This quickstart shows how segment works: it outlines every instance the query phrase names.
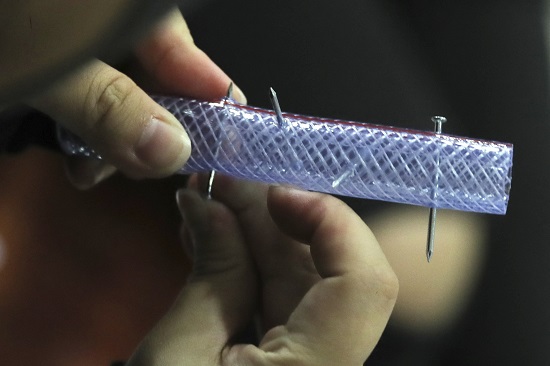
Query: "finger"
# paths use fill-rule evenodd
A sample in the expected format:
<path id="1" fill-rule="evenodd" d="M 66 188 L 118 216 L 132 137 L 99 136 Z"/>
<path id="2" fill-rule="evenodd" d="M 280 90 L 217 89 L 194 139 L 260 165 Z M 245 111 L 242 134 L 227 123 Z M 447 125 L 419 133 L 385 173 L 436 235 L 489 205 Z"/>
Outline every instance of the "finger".
<path id="1" fill-rule="evenodd" d="M 281 233 L 271 218 L 267 208 L 267 185 L 249 181 L 240 181 L 217 173 L 214 180 L 213 189 L 213 197 L 226 205 L 236 213 L 246 239 L 249 245 L 262 280 L 263 302 L 263 326 L 268 329 L 276 325 L 284 324 L 306 292 L 320 279 L 313 264 L 308 246 L 293 240 Z M 205 176 L 201 176 L 197 181 L 191 180 L 190 184 L 194 184 L 202 187 L 206 187 Z"/>
<path id="2" fill-rule="evenodd" d="M 227 280 L 229 270 L 235 270 L 235 275 L 241 276 L 243 272 L 250 271 L 252 267 L 247 247 L 245 246 L 241 231 L 235 216 L 227 207 L 217 201 L 203 199 L 197 191 L 189 189 L 184 189 L 177 192 L 178 206 L 182 214 L 184 223 L 192 241 L 193 265 L 193 281 L 200 281 L 202 277 L 214 277 L 218 272 L 222 274 L 222 280 Z"/>
<path id="3" fill-rule="evenodd" d="M 270 275 L 271 271 L 280 269 L 280 262 L 272 257 L 288 250 L 294 251 L 293 246 L 281 245 L 280 241 L 287 238 L 281 234 L 271 218 L 267 208 L 267 196 L 269 185 L 245 180 L 240 180 L 217 173 L 213 182 L 212 191 L 213 197 L 226 205 L 236 214 L 242 226 L 246 228 L 244 235 L 251 244 L 251 249 L 256 261 L 262 263 L 261 270 L 266 271 L 265 276 Z M 189 179 L 189 185 L 198 189 L 206 189 L 209 177 L 205 175 L 197 175 Z M 254 244 L 261 240 L 261 245 Z M 263 240 L 268 238 L 274 240 Z M 309 249 L 307 255 L 309 256 Z"/>
<path id="4" fill-rule="evenodd" d="M 270 190 L 269 209 L 276 223 L 290 235 L 298 237 L 311 244 L 311 252 L 316 268 L 324 279 L 316 284 L 300 304 L 287 323 L 286 329 L 299 339 L 298 344 L 311 350 L 312 354 L 334 359 L 334 355 L 342 354 L 341 350 L 351 350 L 347 355 L 350 361 L 341 364 L 361 364 L 368 357 L 384 330 L 396 300 L 398 287 L 397 279 L 372 233 L 362 220 L 343 202 L 331 196 L 279 187 L 275 187 Z M 294 224 L 300 218 L 301 225 Z"/>
<path id="5" fill-rule="evenodd" d="M 356 270 L 364 271 L 363 264 L 387 266 L 387 261 L 373 234 L 360 218 L 343 202 L 328 195 L 282 187 L 272 187 L 269 196 L 269 209 L 273 219 L 284 232 L 297 239 L 310 244 L 316 267 L 322 277 L 340 276 Z"/>
<path id="6" fill-rule="evenodd" d="M 251 321 L 256 301 L 256 284 L 254 271 L 250 257 L 246 248 L 236 219 L 229 209 L 218 202 L 204 200 L 195 192 L 187 190 L 178 192 L 178 201 L 188 233 L 193 243 L 193 274 L 172 308 L 147 337 L 129 362 L 130 366 L 160 364 L 167 366 L 187 364 L 192 365 L 216 365 L 223 350 L 231 339 Z"/>
<path id="7" fill-rule="evenodd" d="M 105 159 L 127 174 L 134 177 L 159 177 L 171 174 L 183 165 L 190 155 L 190 141 L 181 124 L 166 110 L 157 104 L 142 90 L 133 83 L 128 77 L 102 62 L 95 60 L 41 95 L 30 101 L 33 106 L 49 115 L 58 122 L 81 137 Z"/>
<path id="8" fill-rule="evenodd" d="M 216 174 L 213 182 L 212 191 L 212 195 L 217 201 L 221 202 L 231 209 L 237 216 L 240 222 L 246 229 L 243 234 L 249 242 L 256 242 L 259 238 L 263 238 L 267 235 L 274 236 L 278 230 L 274 224 L 267 210 L 267 195 L 268 185 L 243 180 L 239 180 L 220 174 Z M 202 174 L 191 178 L 188 184 L 202 190 L 206 189 L 209 177 L 206 175 Z M 259 258 L 265 257 L 270 251 L 269 246 L 264 245 L 262 246 L 252 246 L 251 249 Z"/>
<path id="9" fill-rule="evenodd" d="M 261 342 L 259 348 L 236 346 L 224 353 L 229 363 L 235 365 L 246 364 L 240 360 L 260 359 L 262 365 L 275 360 L 284 364 L 325 365 L 343 364 L 348 365 L 361 365 L 371 352 L 380 337 L 395 303 L 398 285 L 396 278 L 371 232 L 350 208 L 335 198 L 327 195 L 300 191 L 275 186 L 269 193 L 269 208 L 275 222 L 290 235 L 310 243 L 312 256 L 318 271 L 325 278 L 312 287 L 291 315 L 286 325 L 271 329 Z"/>
<path id="10" fill-rule="evenodd" d="M 83 190 L 91 188 L 112 175 L 116 172 L 116 168 L 102 160 L 83 158 L 74 156 L 65 158 L 65 170 L 68 180 L 77 188 Z"/>
<path id="11" fill-rule="evenodd" d="M 155 27 L 148 37 L 142 40 L 136 50 L 137 57 L 148 72 L 153 75 L 159 84 L 168 92 L 197 98 L 210 100 L 224 96 L 231 82 L 230 78 L 202 51 L 195 45 L 188 28 L 179 10 L 174 9 L 166 18 Z M 233 98 L 246 105 L 246 98 L 240 89 L 234 85 Z"/>

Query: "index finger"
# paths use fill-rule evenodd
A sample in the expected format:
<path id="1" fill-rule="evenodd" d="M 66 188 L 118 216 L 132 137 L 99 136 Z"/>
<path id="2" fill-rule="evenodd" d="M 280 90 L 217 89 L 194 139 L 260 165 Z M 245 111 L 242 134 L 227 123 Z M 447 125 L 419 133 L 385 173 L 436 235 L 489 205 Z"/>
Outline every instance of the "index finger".
<path id="1" fill-rule="evenodd" d="M 283 327 L 275 328 L 266 334 L 259 347 L 269 354 L 285 348 L 295 349 L 295 353 L 305 353 L 318 364 L 362 364 L 377 343 L 386 325 L 396 300 L 398 288 L 397 279 L 370 229 L 363 222 L 346 204 L 331 196 L 279 187 L 270 189 L 269 208 L 274 220 L 285 233 L 310 245 L 312 257 L 319 274 L 324 278 L 310 289 Z"/>
<path id="2" fill-rule="evenodd" d="M 337 199 L 328 195 L 281 187 L 271 187 L 268 200 L 270 214 L 281 230 L 300 241 L 311 245 L 311 251 L 317 269 L 322 277 L 340 276 L 357 272 L 363 272 L 368 268 L 373 267 L 390 268 L 385 256 L 372 233 L 360 217 L 354 213 L 349 206 Z"/>
<path id="3" fill-rule="evenodd" d="M 148 37 L 142 39 L 136 50 L 136 54 L 142 65 L 158 82 L 165 92 L 203 99 L 212 100 L 226 95 L 231 80 L 205 53 L 196 46 L 185 21 L 179 10 L 175 7 L 165 18 L 154 27 Z M 233 98 L 246 105 L 246 98 L 240 89 L 235 86 L 233 90 Z"/>

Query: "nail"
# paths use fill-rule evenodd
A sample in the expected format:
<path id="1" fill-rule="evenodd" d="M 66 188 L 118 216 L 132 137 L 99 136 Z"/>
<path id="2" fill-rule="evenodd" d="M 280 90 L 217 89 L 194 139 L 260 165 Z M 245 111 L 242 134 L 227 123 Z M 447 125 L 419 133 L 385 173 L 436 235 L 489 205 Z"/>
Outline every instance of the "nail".
<path id="1" fill-rule="evenodd" d="M 186 255 L 189 259 L 193 261 L 194 260 L 194 256 L 195 246 L 188 227 L 185 221 L 183 221 L 180 228 L 180 238 L 183 249 Z"/>
<path id="2" fill-rule="evenodd" d="M 186 211 L 185 208 L 189 202 L 188 203 L 189 199 L 187 197 L 189 194 L 189 189 L 183 188 L 176 191 L 176 202 L 181 215 L 185 220 Z"/>
<path id="3" fill-rule="evenodd" d="M 195 252 L 194 232 L 196 228 L 195 226 L 200 224 L 200 214 L 201 206 L 205 201 L 200 197 L 198 193 L 189 189 L 183 188 L 176 191 L 176 201 L 183 220 L 182 227 L 180 231 L 180 235 L 184 250 L 190 259 L 194 260 Z"/>
<path id="4" fill-rule="evenodd" d="M 238 86 L 234 84 L 232 94 L 232 98 L 236 101 L 242 104 L 247 104 L 247 99 L 243 92 L 242 91 Z"/>
<path id="5" fill-rule="evenodd" d="M 285 184 L 280 185 L 274 185 L 270 187 L 270 190 L 275 193 L 288 196 L 292 196 L 298 199 L 304 197 L 311 197 L 317 194 L 316 192 L 312 192 L 301 188 Z"/>
<path id="6" fill-rule="evenodd" d="M 180 213 L 187 224 L 193 224 L 197 222 L 200 216 L 200 212 L 203 208 L 205 202 L 203 198 L 195 191 L 187 188 L 181 188 L 176 193 L 176 200 Z"/>
<path id="7" fill-rule="evenodd" d="M 135 148 L 135 154 L 139 159 L 156 172 L 161 173 L 171 173 L 184 165 L 190 155 L 191 145 L 189 138 L 183 128 L 172 115 L 169 122 L 163 121 L 153 116 L 143 130 L 140 138 Z"/>
<path id="8" fill-rule="evenodd" d="M 103 165 L 98 167 L 93 173 L 93 185 L 95 185 L 101 182 L 116 172 L 116 168 L 112 165 L 105 163 Z"/>
<path id="9" fill-rule="evenodd" d="M 84 190 L 89 189 L 101 182 L 116 172 L 116 168 L 102 160 L 71 157 L 66 160 L 65 168 L 68 179 L 77 189 Z"/>

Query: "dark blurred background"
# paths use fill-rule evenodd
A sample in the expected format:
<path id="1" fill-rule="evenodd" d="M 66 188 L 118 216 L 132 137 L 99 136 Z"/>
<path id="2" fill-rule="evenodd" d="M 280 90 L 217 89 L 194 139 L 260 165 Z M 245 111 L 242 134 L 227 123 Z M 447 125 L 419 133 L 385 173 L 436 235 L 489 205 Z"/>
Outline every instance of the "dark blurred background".
<path id="1" fill-rule="evenodd" d="M 474 1 L 398 0 L 350 1 L 306 0 L 245 0 L 223 1 L 185 1 L 182 8 L 196 43 L 226 71 L 246 94 L 251 105 L 269 107 L 268 87 L 275 88 L 284 111 L 432 130 L 432 115 L 445 115 L 449 121 L 444 127 L 445 132 L 514 143 L 515 151 L 511 199 L 507 216 L 476 216 L 489 230 L 479 249 L 468 291 L 459 292 L 462 301 L 451 322 L 427 329 L 402 316 L 394 318 L 367 365 L 541 365 L 550 361 L 550 246 L 547 207 L 550 200 L 549 147 L 550 132 L 545 4 L 539 0 L 482 0 Z M 118 176 L 90 192 L 77 192 L 65 181 L 59 154 L 31 147 L 23 153 L 0 157 L 0 363 L 8 365 L 108 365 L 111 360 L 127 358 L 137 343 L 168 306 L 183 284 L 189 266 L 177 240 L 179 220 L 173 197 L 175 189 L 183 184 L 181 176 L 157 182 L 133 182 Z M 378 203 L 350 201 L 354 208 L 368 217 L 398 209 Z M 443 277 L 452 275 L 436 263 L 417 268 L 428 276 Z M 457 246 L 450 261 L 473 255 Z M 436 247 L 434 260 L 447 254 Z"/>
<path id="2" fill-rule="evenodd" d="M 245 92 L 250 104 L 268 107 L 267 86 L 274 86 L 284 111 L 295 112 L 425 129 L 431 129 L 430 116 L 440 114 L 448 117 L 443 131 L 515 143 L 512 192 L 508 213 L 505 217 L 488 216 L 490 231 L 480 275 L 460 317 L 442 333 L 430 334 L 402 328 L 393 321 L 370 361 L 381 365 L 412 365 L 547 364 L 550 360 L 550 269 L 550 237 L 547 208 L 550 201 L 548 165 L 550 161 L 550 132 L 545 2 L 536 0 L 515 0 L 443 1 L 434 0 L 326 1 L 256 1 L 239 0 L 231 2 L 213 1 L 187 18 L 197 44 L 228 72 Z M 359 210 L 379 210 L 379 204 L 360 203 Z"/>

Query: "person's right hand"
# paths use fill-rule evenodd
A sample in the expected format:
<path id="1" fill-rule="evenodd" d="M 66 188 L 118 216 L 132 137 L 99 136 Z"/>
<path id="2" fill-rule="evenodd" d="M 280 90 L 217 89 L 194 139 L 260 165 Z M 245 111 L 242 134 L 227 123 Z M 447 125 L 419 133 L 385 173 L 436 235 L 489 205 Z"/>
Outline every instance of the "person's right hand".
<path id="1" fill-rule="evenodd" d="M 203 185 L 194 178 L 190 179 L 190 189 L 179 193 L 179 205 L 185 224 L 183 235 L 193 254 L 194 263 L 193 274 L 171 310 L 141 344 L 126 366 L 178 365 L 209 366 L 219 365 L 244 366 L 283 366 L 362 365 L 379 340 L 394 306 L 398 287 L 397 280 L 376 240 L 364 222 L 345 204 L 332 196 L 235 180 L 225 177 L 216 177 L 213 201 L 201 198 L 198 187 Z M 241 331 L 251 324 L 258 314 L 265 331 L 259 345 L 238 343 L 235 339 Z"/>
<path id="2" fill-rule="evenodd" d="M 160 177 L 172 174 L 188 160 L 191 148 L 189 138 L 176 118 L 156 103 L 129 77 L 99 60 L 93 60 L 52 87 L 29 101 L 30 105 L 47 114 L 63 126 L 79 136 L 103 157 L 102 161 L 72 159 L 68 170 L 71 181 L 80 188 L 88 188 L 112 173 L 115 166 L 127 175 L 135 178 Z M 209 100 L 224 96 L 231 82 L 230 78 L 201 51 L 195 45 L 184 20 L 176 8 L 137 45 L 136 55 L 148 78 L 161 92 Z M 239 88 L 234 88 L 234 98 L 242 102 L 247 102 Z"/>

